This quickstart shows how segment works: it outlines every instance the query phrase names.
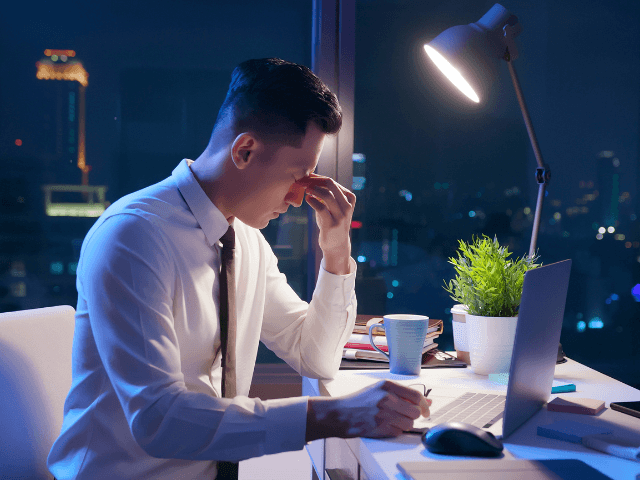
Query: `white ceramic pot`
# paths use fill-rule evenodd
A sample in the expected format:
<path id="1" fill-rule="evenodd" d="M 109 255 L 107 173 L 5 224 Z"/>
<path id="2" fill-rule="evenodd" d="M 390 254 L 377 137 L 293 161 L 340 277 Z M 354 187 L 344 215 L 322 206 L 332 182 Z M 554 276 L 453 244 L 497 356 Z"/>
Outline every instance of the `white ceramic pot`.
<path id="1" fill-rule="evenodd" d="M 467 336 L 471 363 L 470 367 L 473 372 L 480 375 L 488 375 L 494 373 L 509 373 L 518 317 L 485 317 L 466 314 Z"/>

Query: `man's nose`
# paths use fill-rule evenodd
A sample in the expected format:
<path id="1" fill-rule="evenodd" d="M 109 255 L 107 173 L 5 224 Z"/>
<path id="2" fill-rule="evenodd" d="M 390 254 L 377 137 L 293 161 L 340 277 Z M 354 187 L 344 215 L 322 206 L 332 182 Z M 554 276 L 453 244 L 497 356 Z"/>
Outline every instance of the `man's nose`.
<path id="1" fill-rule="evenodd" d="M 305 187 L 296 183 L 294 183 L 290 188 L 285 197 L 285 202 L 296 207 L 301 207 L 304 197 Z"/>

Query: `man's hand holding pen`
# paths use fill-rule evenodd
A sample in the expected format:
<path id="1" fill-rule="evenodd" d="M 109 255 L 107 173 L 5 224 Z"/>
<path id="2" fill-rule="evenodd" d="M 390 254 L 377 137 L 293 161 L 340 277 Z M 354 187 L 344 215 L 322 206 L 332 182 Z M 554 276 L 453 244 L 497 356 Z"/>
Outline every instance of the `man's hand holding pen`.
<path id="1" fill-rule="evenodd" d="M 362 437 L 375 438 L 394 437 L 412 429 L 414 420 L 421 416 L 428 417 L 430 413 L 429 408 L 433 402 L 417 390 L 388 380 L 384 380 L 353 394 L 344 397 L 330 398 L 315 397 L 309 399 L 307 430 L 307 441 L 334 436 L 343 438 Z"/>

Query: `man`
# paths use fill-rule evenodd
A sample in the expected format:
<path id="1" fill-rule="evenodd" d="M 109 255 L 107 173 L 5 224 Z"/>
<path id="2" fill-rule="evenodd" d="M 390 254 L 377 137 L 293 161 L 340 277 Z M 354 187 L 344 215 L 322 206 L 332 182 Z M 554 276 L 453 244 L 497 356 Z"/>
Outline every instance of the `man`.
<path id="1" fill-rule="evenodd" d="M 267 401 L 247 397 L 260 340 L 302 375 L 330 379 L 338 370 L 342 348 L 354 326 L 356 307 L 354 288 L 356 264 L 350 256 L 349 230 L 355 202 L 354 194 L 327 177 L 313 175 L 326 136 L 340 130 L 341 112 L 336 97 L 308 68 L 276 59 L 246 61 L 237 67 L 207 148 L 196 161 L 183 160 L 166 180 L 118 200 L 102 215 L 84 239 L 78 270 L 78 299 L 73 357 L 73 382 L 65 404 L 63 428 L 48 457 L 49 468 L 57 479 L 178 478 L 216 478 L 219 461 L 237 462 L 247 458 L 302 448 L 306 441 L 324 437 L 393 436 L 410 427 L 415 418 L 428 411 L 428 402 L 415 391 L 387 381 L 349 397 L 328 399 L 302 397 Z M 323 259 L 312 302 L 300 301 L 277 268 L 277 259 L 259 230 L 291 206 L 300 207 L 302 200 L 295 191 L 306 188 L 307 201 L 316 213 Z M 222 387 L 220 312 L 221 238 L 230 232 L 235 233 L 236 317 L 236 396 L 224 399 Z"/>

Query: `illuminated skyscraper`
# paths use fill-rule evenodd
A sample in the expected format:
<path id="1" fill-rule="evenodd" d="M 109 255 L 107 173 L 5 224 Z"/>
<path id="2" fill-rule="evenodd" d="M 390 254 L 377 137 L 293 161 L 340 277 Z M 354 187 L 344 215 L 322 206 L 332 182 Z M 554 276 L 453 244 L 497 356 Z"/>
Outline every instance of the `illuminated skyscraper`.
<path id="1" fill-rule="evenodd" d="M 55 80 L 47 85 L 41 85 L 45 95 L 41 106 L 44 123 L 42 131 L 41 154 L 46 158 L 55 162 L 55 167 L 61 169 L 59 183 L 80 183 L 75 178 L 73 166 L 81 170 L 82 185 L 88 185 L 88 174 L 90 167 L 86 164 L 85 141 L 85 90 L 88 85 L 88 75 L 81 62 L 75 58 L 76 54 L 74 50 L 60 50 L 46 49 L 44 58 L 36 63 L 37 70 L 36 77 L 40 80 Z"/>
<path id="2" fill-rule="evenodd" d="M 43 109 L 52 113 L 44 113 L 43 142 L 44 151 L 40 152 L 49 162 L 48 167 L 55 170 L 57 184 L 43 185 L 46 214 L 50 216 L 97 217 L 106 209 L 105 186 L 90 187 L 88 177 L 91 167 L 86 163 L 85 128 L 85 92 L 88 85 L 88 74 L 80 61 L 75 58 L 76 54 L 74 50 L 62 50 L 48 49 L 44 51 L 45 57 L 36 63 L 37 70 L 36 77 L 40 80 L 53 80 L 51 88 L 48 92 L 50 98 L 45 98 Z M 81 172 L 81 184 L 78 186 L 76 166 Z"/>
<path id="3" fill-rule="evenodd" d="M 620 177 L 620 161 L 615 155 L 614 151 L 602 151 L 598 154 L 597 167 L 597 180 L 599 211 L 601 224 L 605 227 L 616 227 L 619 217 Z"/>

